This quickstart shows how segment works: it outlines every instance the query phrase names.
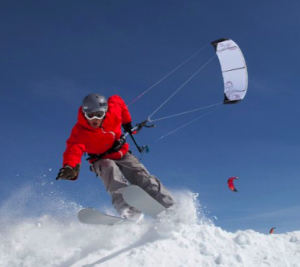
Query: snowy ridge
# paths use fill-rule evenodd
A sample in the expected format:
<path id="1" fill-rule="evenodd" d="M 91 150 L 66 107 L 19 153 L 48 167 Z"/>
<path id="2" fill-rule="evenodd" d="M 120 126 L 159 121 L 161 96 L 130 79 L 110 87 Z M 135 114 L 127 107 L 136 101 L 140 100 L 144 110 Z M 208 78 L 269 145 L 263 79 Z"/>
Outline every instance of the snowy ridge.
<path id="1" fill-rule="evenodd" d="M 0 267 L 36 267 L 41 266 L 48 267 L 80 267 L 103 266 L 107 267 L 170 266 L 180 267 L 195 266 L 272 266 L 277 267 L 300 266 L 300 231 L 283 234 L 266 235 L 250 230 L 233 233 L 225 231 L 213 224 L 204 214 L 197 200 L 197 195 L 187 191 L 174 192 L 181 212 L 171 219 L 166 219 L 161 222 L 154 221 L 149 218 L 140 224 L 127 223 L 111 226 L 93 226 L 81 224 L 74 215 L 80 207 L 72 202 L 57 198 L 57 202 L 50 205 L 59 205 L 59 215 L 51 212 L 47 215 L 24 217 L 20 211 L 25 208 L 33 189 L 26 187 L 0 207 L 1 224 L 0 247 Z M 7 213 L 11 208 L 12 203 L 24 203 L 25 206 L 20 206 L 11 213 Z M 49 205 L 46 198 L 42 205 Z"/>

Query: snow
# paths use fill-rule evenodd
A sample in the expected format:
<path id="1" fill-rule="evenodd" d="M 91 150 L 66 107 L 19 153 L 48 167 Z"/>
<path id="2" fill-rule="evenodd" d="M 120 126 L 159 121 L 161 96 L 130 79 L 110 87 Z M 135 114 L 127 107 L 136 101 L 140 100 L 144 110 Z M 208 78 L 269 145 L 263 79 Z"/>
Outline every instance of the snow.
<path id="1" fill-rule="evenodd" d="M 36 197 L 31 187 L 26 187 L 0 206 L 0 267 L 35 267 L 39 266 L 76 267 L 85 267 L 100 266 L 111 267 L 170 266 L 174 267 L 205 266 L 252 266 L 293 267 L 300 266 L 300 231 L 291 232 L 283 234 L 271 234 L 259 233 L 252 230 L 228 232 L 214 225 L 212 221 L 206 216 L 198 201 L 197 195 L 185 190 L 174 192 L 178 203 L 178 213 L 159 221 L 147 218 L 139 224 L 127 222 L 112 226 L 88 225 L 81 224 L 75 216 L 81 207 L 74 202 L 66 200 L 52 192 L 49 196 L 42 198 Z M 35 211 L 44 210 L 44 215 L 30 215 L 28 207 L 34 207 Z M 113 213 L 112 209 L 107 211 Z"/>

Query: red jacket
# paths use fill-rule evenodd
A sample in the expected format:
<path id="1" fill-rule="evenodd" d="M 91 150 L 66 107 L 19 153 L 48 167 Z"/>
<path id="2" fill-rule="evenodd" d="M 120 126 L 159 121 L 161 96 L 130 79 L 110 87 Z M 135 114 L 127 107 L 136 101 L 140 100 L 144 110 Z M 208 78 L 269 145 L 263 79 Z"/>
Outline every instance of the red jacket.
<path id="1" fill-rule="evenodd" d="M 105 152 L 112 147 L 114 141 L 119 139 L 122 133 L 121 125 L 131 122 L 131 117 L 125 102 L 117 94 L 108 98 L 108 110 L 100 128 L 94 129 L 90 126 L 82 111 L 82 107 L 79 108 L 78 115 L 78 120 L 73 128 L 70 136 L 67 142 L 67 147 L 63 157 L 63 165 L 68 165 L 74 167 L 79 163 L 81 163 L 81 158 L 83 153 L 96 154 L 100 154 Z M 103 156 L 103 158 L 116 159 L 122 158 L 127 152 L 129 148 L 129 146 L 126 142 L 119 151 Z"/>

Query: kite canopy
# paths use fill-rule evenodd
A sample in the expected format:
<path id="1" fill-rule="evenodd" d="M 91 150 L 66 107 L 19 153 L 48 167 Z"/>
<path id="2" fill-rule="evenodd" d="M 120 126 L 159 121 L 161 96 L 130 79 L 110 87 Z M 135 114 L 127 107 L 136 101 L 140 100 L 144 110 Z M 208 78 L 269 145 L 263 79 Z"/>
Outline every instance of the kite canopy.
<path id="1" fill-rule="evenodd" d="M 234 192 L 238 192 L 234 185 L 234 182 L 232 182 L 236 179 L 240 179 L 237 177 L 232 177 L 228 179 L 227 183 L 230 190 Z"/>
<path id="2" fill-rule="evenodd" d="M 238 45 L 233 41 L 229 39 L 219 39 L 211 43 L 214 47 L 220 63 L 224 82 L 224 104 L 229 104 L 236 103 L 242 100 L 245 96 L 247 91 L 248 83 L 248 76 L 247 69 L 244 57 Z"/>
<path id="3" fill-rule="evenodd" d="M 274 227 L 270 229 L 270 234 L 273 234 L 274 233 L 274 229 L 276 229 L 276 227 Z"/>

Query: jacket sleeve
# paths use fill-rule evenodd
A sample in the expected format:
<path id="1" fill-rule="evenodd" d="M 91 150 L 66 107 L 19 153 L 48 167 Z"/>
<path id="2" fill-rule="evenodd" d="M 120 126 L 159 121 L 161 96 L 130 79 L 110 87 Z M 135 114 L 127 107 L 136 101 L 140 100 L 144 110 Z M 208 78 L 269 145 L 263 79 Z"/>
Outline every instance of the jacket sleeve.
<path id="1" fill-rule="evenodd" d="M 127 106 L 123 100 L 121 101 L 123 101 L 122 114 L 122 124 L 126 124 L 131 122 L 132 121 L 130 113 Z"/>
<path id="2" fill-rule="evenodd" d="M 65 151 L 63 155 L 63 166 L 68 165 L 72 167 L 74 167 L 79 163 L 81 163 L 81 158 L 85 150 L 85 146 L 80 140 L 77 136 L 77 128 L 75 124 L 74 128 L 73 128 L 70 136 L 66 143 L 67 146 Z"/>
<path id="3" fill-rule="evenodd" d="M 124 101 L 120 96 L 116 95 L 109 97 L 109 101 L 111 101 L 118 105 L 121 110 L 122 122 L 122 124 L 130 123 L 132 121 L 130 113 L 127 106 Z"/>

